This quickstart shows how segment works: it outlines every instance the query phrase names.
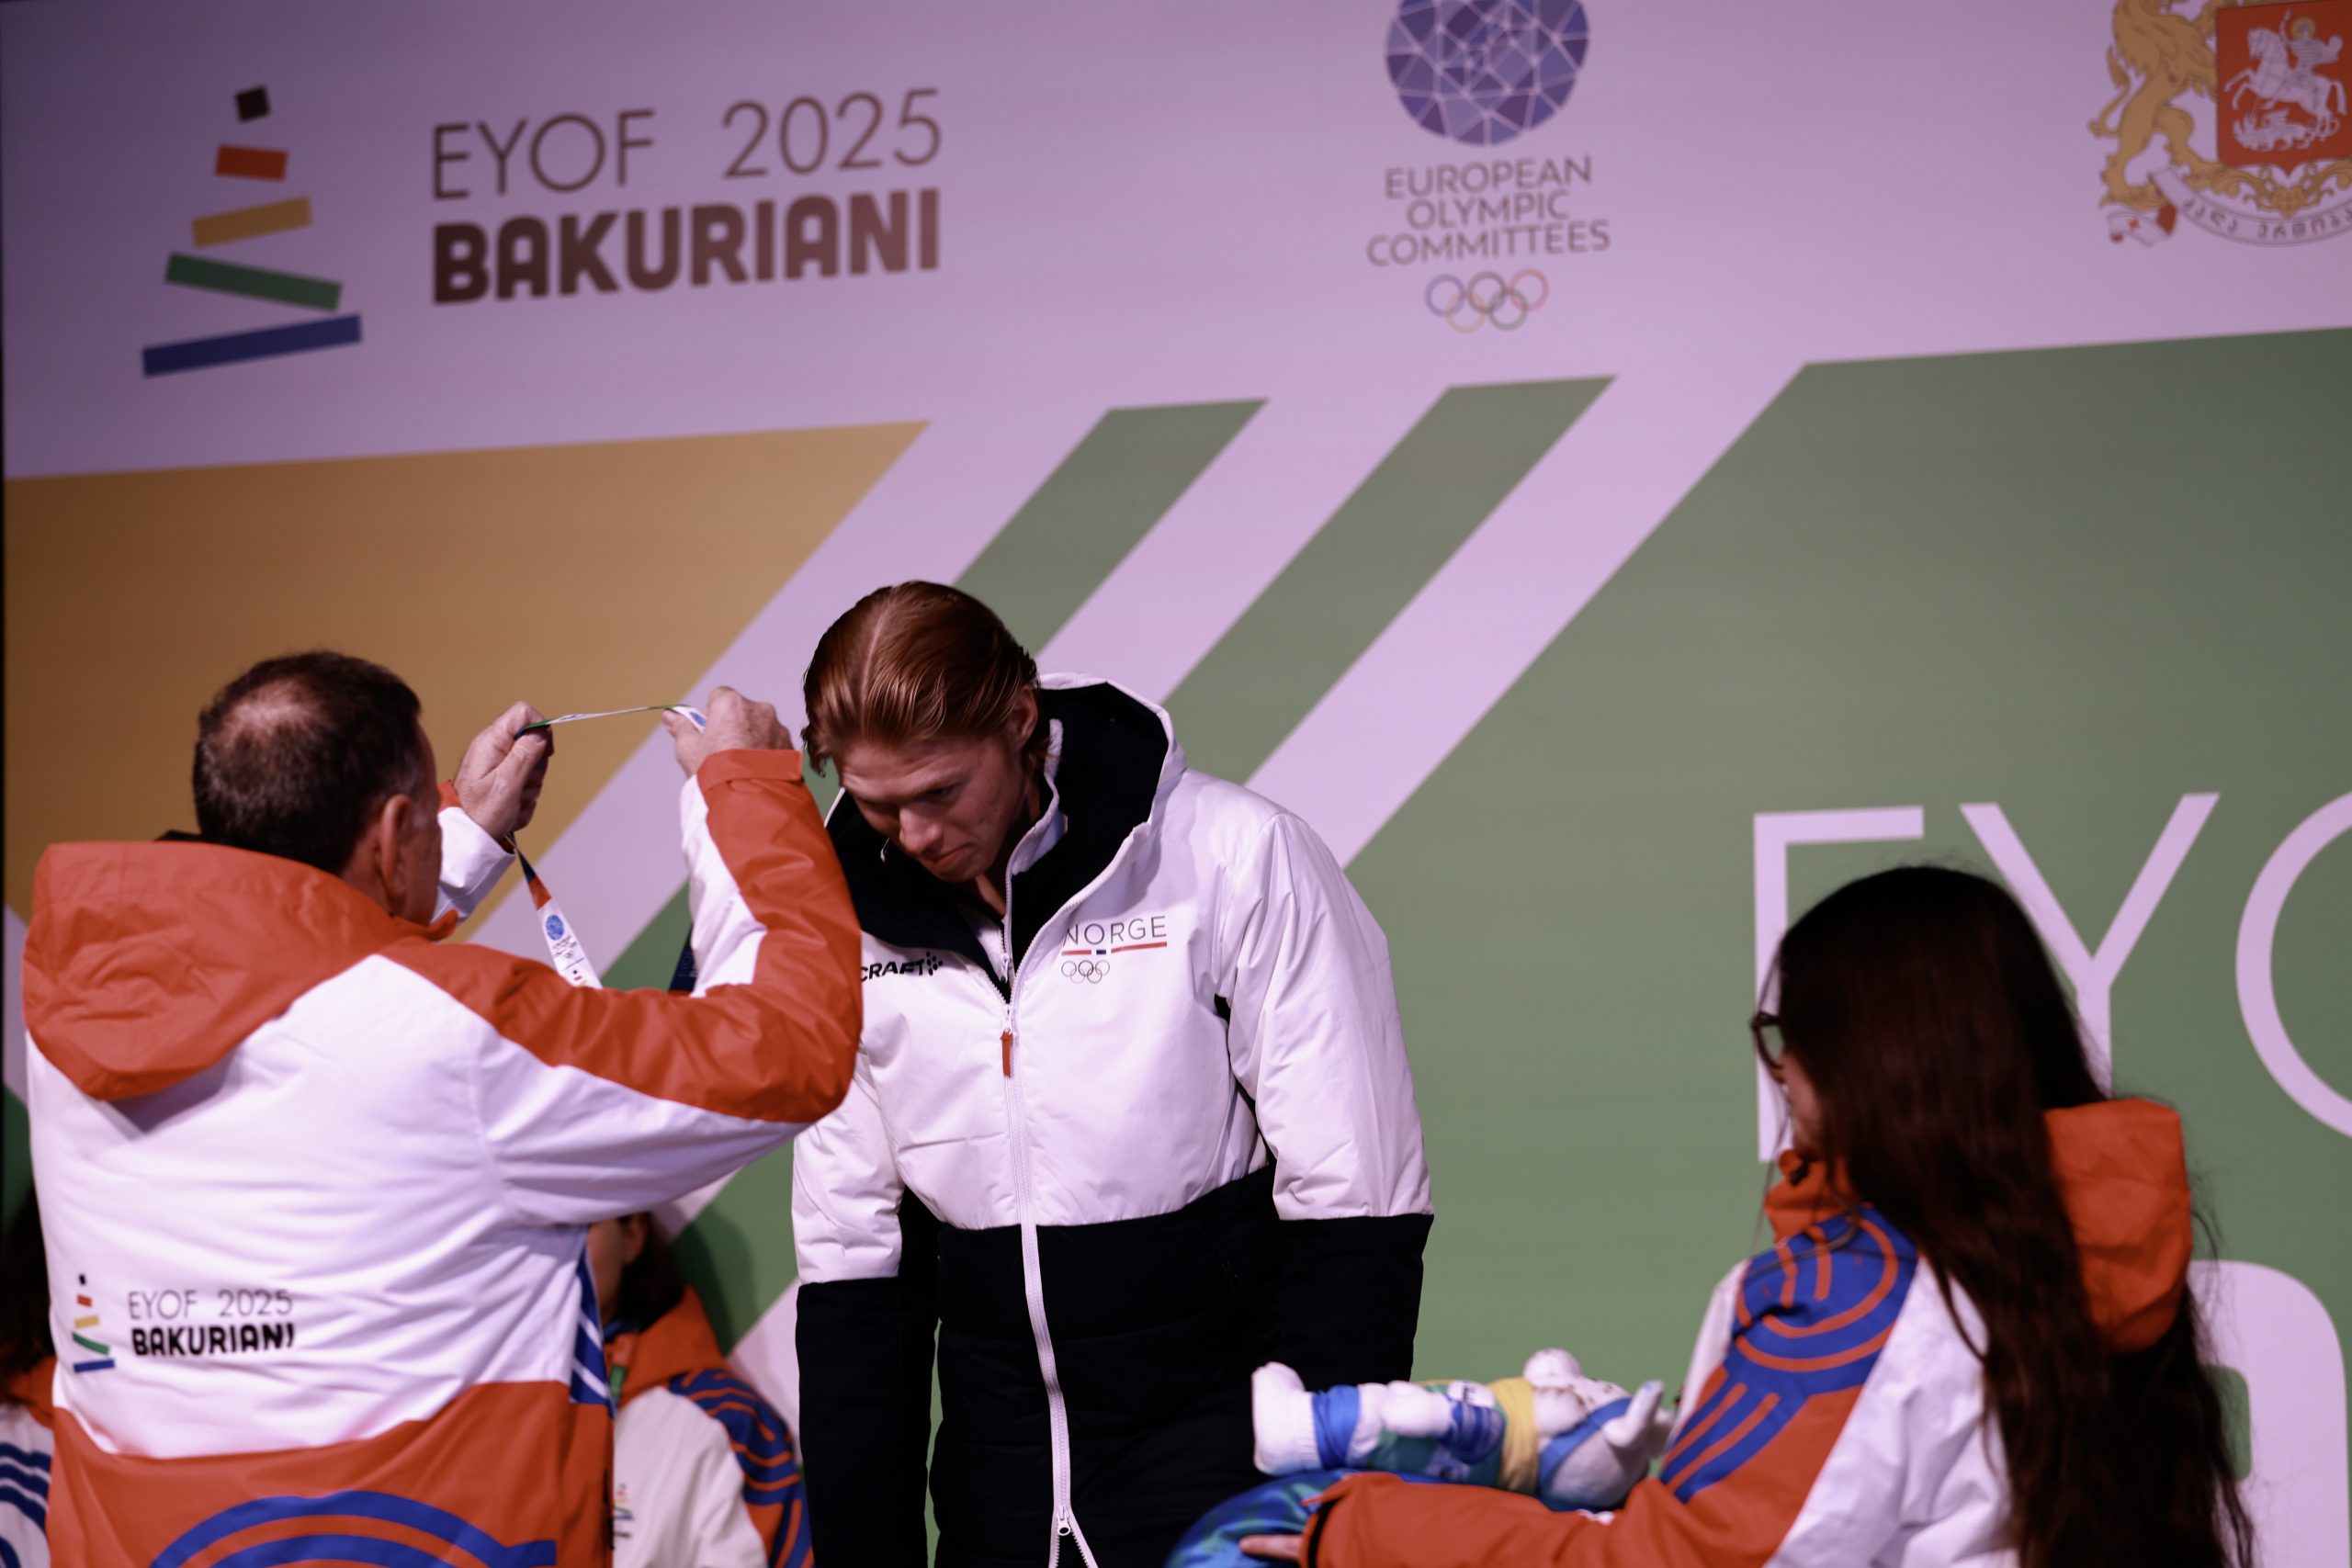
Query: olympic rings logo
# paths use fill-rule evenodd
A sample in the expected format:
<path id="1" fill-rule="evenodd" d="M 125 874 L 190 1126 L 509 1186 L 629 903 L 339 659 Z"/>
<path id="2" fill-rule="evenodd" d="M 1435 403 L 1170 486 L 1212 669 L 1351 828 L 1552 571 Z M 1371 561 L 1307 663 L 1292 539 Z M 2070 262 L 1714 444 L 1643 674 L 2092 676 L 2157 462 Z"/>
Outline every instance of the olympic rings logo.
<path id="1" fill-rule="evenodd" d="M 1068 978 L 1091 984 L 1098 984 L 1107 976 L 1109 965 L 1106 959 L 1086 958 L 1070 958 L 1061 964 L 1061 973 Z"/>
<path id="2" fill-rule="evenodd" d="M 1430 280 L 1424 292 L 1424 304 L 1430 313 L 1443 318 L 1457 333 L 1471 333 L 1490 323 L 1498 331 L 1514 331 L 1548 300 L 1549 280 L 1539 271 L 1530 268 L 1515 273 L 1507 282 L 1499 273 L 1489 271 L 1474 274 L 1466 283 L 1453 275 L 1440 275 Z M 1543 291 L 1531 297 L 1522 286 L 1531 282 Z"/>

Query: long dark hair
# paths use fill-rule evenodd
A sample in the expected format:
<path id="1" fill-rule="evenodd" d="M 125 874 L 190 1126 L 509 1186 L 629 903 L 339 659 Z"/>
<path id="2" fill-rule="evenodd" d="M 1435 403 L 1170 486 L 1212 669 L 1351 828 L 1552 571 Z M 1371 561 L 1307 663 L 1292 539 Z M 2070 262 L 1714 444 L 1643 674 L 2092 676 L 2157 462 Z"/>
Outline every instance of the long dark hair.
<path id="1" fill-rule="evenodd" d="M 50 1305 L 46 1258 L 37 1193 L 28 1189 L 0 1245 L 0 1402 L 14 1380 L 53 1353 L 49 1317 Z"/>
<path id="2" fill-rule="evenodd" d="M 1820 1111 L 1807 1155 L 1842 1168 L 1852 1191 L 1881 1209 L 1981 1314 L 1985 1393 L 2005 1448 L 2013 1508 L 2013 1542 L 2024 1568 L 2069 1568 L 2077 1563 L 2251 1564 L 2252 1529 L 2233 1480 L 2220 1390 L 2205 1367 L 2204 1325 L 2188 1292 L 2170 1327 L 2147 1349 L 2118 1350 L 2094 1325 L 2073 1228 L 2062 1201 L 2043 1112 L 2102 1101 L 2071 1004 L 2027 915 L 1999 885 L 1961 871 L 1916 866 L 1871 875 L 1832 893 L 1790 929 L 1779 952 L 1779 1011 L 1786 1048 L 1811 1081 Z"/>
<path id="3" fill-rule="evenodd" d="M 653 1213 L 646 1213 L 628 1217 L 641 1224 L 644 1238 L 639 1257 L 624 1268 L 616 1302 L 604 1305 L 605 1317 L 622 1332 L 641 1332 L 670 1312 L 681 1301 L 686 1285 L 672 1247 Z"/>

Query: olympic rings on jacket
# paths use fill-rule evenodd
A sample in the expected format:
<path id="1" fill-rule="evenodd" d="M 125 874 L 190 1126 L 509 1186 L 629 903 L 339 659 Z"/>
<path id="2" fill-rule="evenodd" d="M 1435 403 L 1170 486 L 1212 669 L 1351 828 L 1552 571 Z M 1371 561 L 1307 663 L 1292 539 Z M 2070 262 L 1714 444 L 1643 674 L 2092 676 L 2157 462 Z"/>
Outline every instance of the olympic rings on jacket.
<path id="1" fill-rule="evenodd" d="M 1506 281 L 1500 274 L 1490 271 L 1476 273 L 1466 283 L 1453 275 L 1440 275 L 1430 280 L 1424 292 L 1425 307 L 1433 314 L 1443 318 L 1457 333 L 1469 333 L 1490 322 L 1498 331 L 1515 331 L 1549 299 L 1548 277 L 1532 268 L 1521 270 Z M 1542 291 L 1531 298 L 1521 286 L 1532 280 Z M 1441 304 L 1441 288 L 1451 288 L 1452 295 Z"/>
<path id="2" fill-rule="evenodd" d="M 1061 972 L 1067 977 L 1090 983 L 1100 983 L 1107 975 L 1109 966 L 1107 961 L 1091 958 L 1078 959 L 1065 959 L 1061 966 Z"/>

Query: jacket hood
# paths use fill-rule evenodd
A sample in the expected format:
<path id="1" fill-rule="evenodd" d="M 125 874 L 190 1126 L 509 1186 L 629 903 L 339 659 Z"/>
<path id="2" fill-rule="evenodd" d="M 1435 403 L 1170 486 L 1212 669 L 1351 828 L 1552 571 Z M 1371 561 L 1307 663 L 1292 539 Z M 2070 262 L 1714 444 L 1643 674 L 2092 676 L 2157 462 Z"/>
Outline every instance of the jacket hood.
<path id="1" fill-rule="evenodd" d="M 2075 1233 L 2094 1320 L 2113 1344 L 2125 1350 L 2145 1349 L 2164 1335 L 2177 1315 L 2193 1248 L 2191 1199 L 2180 1119 L 2170 1108 L 2142 1100 L 2119 1100 L 2047 1113 L 2054 1167 Z"/>
<path id="2" fill-rule="evenodd" d="M 322 981 L 397 942 L 433 933 L 389 914 L 340 879 L 286 858 L 197 842 L 62 844 L 49 849 L 40 861 L 23 962 L 24 1017 L 28 1033 L 43 1055 L 86 1095 L 111 1101 L 164 1089 L 219 1063 L 243 1040 Z"/>
<path id="3" fill-rule="evenodd" d="M 686 1286 L 678 1303 L 647 1328 L 616 1334 L 605 1347 L 609 1369 L 620 1386 L 620 1403 L 624 1405 L 649 1389 L 662 1386 L 680 1374 L 729 1369 L 706 1311 L 693 1287 Z"/>
<path id="4" fill-rule="evenodd" d="M 1058 910 L 1113 863 L 1132 834 L 1151 832 L 1162 805 L 1187 766 L 1167 713 L 1108 681 L 1090 676 L 1047 675 L 1039 680 L 1039 725 L 1059 729 L 1053 781 L 1067 824 L 1060 841 L 1013 878 L 1013 950 L 1017 958 Z M 842 791 L 828 815 L 827 828 L 842 863 L 863 930 L 897 947 L 948 949 L 985 962 L 955 893 L 876 832 Z"/>
<path id="5" fill-rule="evenodd" d="M 55 1428 L 53 1384 L 56 1358 L 51 1355 L 11 1378 L 0 1390 L 0 1404 L 13 1404 L 26 1410 L 37 1423 L 45 1428 Z"/>
<path id="6" fill-rule="evenodd" d="M 2046 1112 L 2053 1168 L 2076 1242 L 2093 1322 L 2117 1348 L 2129 1351 L 2151 1347 L 2170 1326 L 2178 1310 L 2193 1246 L 2191 1200 L 2181 1123 L 2176 1111 L 2146 1100 L 2121 1099 Z M 1789 1179 L 1774 1186 L 1766 1209 L 1777 1235 L 1785 1239 L 1831 1213 L 1853 1206 L 1839 1173 L 1785 1153 L 1781 1168 Z"/>

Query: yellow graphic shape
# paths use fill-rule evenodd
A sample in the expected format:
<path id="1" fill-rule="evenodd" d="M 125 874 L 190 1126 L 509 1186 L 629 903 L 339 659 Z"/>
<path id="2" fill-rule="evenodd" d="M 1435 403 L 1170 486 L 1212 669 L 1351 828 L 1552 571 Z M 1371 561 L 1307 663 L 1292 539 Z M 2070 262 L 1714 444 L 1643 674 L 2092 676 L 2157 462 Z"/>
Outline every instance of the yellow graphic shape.
<path id="1" fill-rule="evenodd" d="M 169 828 L 195 829 L 189 779 L 197 716 L 213 691 L 255 660 L 324 646 L 382 661 L 417 689 L 442 777 L 451 776 L 466 742 L 512 700 L 526 698 L 548 715 L 680 699 L 907 447 L 919 424 L 872 426 L 14 480 L 6 485 L 6 900 L 28 919 L 37 857 L 56 840 L 148 839 Z M 650 716 L 566 727 L 526 847 L 551 844 L 656 724 Z M 775 696 L 800 680 L 799 669 L 761 671 L 753 695 Z"/>
<path id="2" fill-rule="evenodd" d="M 192 243 L 198 248 L 309 227 L 312 219 L 308 197 L 232 210 L 192 220 Z"/>

